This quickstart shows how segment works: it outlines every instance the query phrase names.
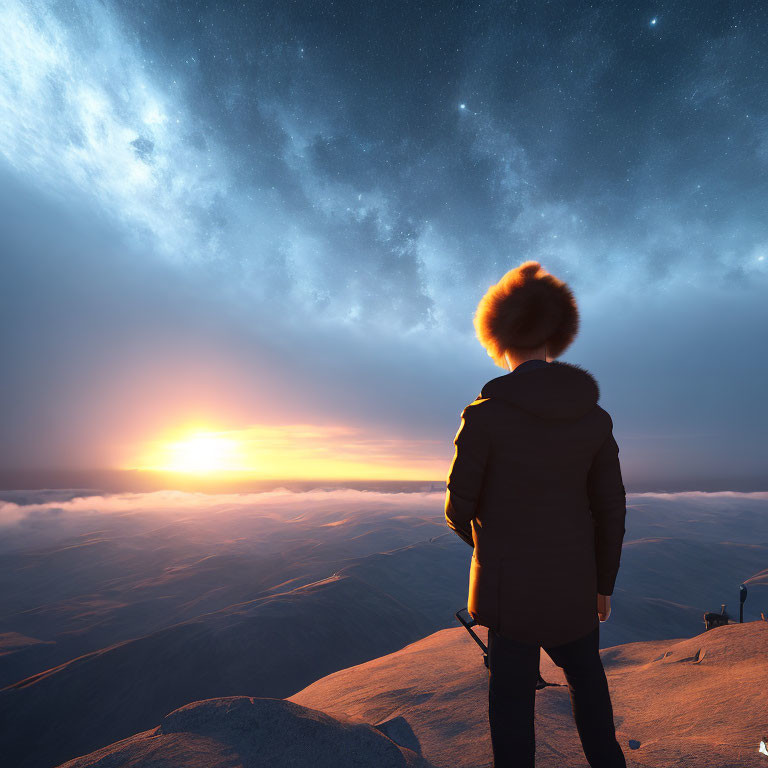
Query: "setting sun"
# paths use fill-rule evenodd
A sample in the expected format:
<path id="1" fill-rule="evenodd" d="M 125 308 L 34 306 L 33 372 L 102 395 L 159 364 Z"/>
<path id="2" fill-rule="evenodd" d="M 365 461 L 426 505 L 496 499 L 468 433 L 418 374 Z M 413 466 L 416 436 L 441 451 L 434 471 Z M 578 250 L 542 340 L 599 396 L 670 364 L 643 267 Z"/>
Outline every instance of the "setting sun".
<path id="1" fill-rule="evenodd" d="M 439 477 L 444 473 L 449 457 L 439 455 L 439 444 L 431 440 L 407 440 L 368 435 L 360 430 L 344 425 L 319 425 L 309 424 L 265 425 L 261 424 L 238 429 L 217 431 L 200 426 L 168 434 L 137 451 L 139 458 L 124 468 L 147 471 L 224 476 L 244 475 L 266 478 L 347 478 L 416 480 Z"/>
<path id="2" fill-rule="evenodd" d="M 170 461 L 162 468 L 170 471 L 199 473 L 237 469 L 238 447 L 237 441 L 212 435 L 200 434 L 167 446 Z"/>
<path id="3" fill-rule="evenodd" d="M 246 460 L 245 442 L 237 438 L 236 433 L 216 432 L 198 428 L 156 441 L 147 448 L 136 469 L 194 474 L 206 474 L 242 471 L 252 469 L 252 463 Z"/>

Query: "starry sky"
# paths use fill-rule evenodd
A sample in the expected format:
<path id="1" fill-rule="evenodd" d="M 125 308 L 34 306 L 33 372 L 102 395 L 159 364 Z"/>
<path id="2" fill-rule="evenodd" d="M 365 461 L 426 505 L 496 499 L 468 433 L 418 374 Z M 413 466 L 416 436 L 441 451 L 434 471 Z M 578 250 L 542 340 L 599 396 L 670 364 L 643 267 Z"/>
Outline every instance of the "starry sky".
<path id="1" fill-rule="evenodd" d="M 425 467 L 425 478 L 441 480 L 449 467 L 460 411 L 489 379 L 501 374 L 474 337 L 472 314 L 487 286 L 528 258 L 569 283 L 582 309 L 581 334 L 560 359 L 588 368 L 601 384 L 601 405 L 612 414 L 627 488 L 766 489 L 768 356 L 768 6 L 759 2 L 596 3 L 568 2 L 212 2 L 4 0 L 0 8 L 0 204 L 1 469 L 118 467 L 156 434 L 194 418 L 224 429 L 301 424 L 343 429 L 361 450 Z"/>

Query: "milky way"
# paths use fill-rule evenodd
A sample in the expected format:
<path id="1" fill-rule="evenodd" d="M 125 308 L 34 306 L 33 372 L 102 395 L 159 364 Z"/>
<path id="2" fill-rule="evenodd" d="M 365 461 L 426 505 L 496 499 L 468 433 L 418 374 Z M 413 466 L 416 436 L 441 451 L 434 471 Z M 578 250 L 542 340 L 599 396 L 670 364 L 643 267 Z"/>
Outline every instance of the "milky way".
<path id="1" fill-rule="evenodd" d="M 759 436 L 768 419 L 759 398 L 764 388 L 768 273 L 768 133 L 767 12 L 763 5 L 520 3 L 449 4 L 74 2 L 69 4 L 7 0 L 0 9 L 0 197 L 7 215 L 0 239 L 3 257 L 0 316 L 9 401 L 16 403 L 3 418 L 2 466 L 53 465 L 73 457 L 88 465 L 110 450 L 103 430 L 146 429 L 173 400 L 167 392 L 149 416 L 143 406 L 169 374 L 168 349 L 187 353 L 172 369 L 200 385 L 183 404 L 215 389 L 228 389 L 232 424 L 266 419 L 253 404 L 274 397 L 274 417 L 325 415 L 409 438 L 448 438 L 447 459 L 459 409 L 487 379 L 499 374 L 472 336 L 471 314 L 486 287 L 524 259 L 535 258 L 572 285 L 584 312 L 581 338 L 563 357 L 590 367 L 601 380 L 629 461 L 647 476 L 677 460 L 684 475 L 719 471 L 734 477 L 757 472 L 767 456 Z M 127 389 L 126 370 L 145 376 Z"/>

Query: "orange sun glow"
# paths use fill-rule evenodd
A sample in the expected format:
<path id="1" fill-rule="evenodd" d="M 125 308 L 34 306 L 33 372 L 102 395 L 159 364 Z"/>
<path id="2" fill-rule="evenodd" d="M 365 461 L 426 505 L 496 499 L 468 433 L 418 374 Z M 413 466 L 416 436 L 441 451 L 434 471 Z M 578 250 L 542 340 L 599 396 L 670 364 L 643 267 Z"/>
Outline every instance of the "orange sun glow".
<path id="1" fill-rule="evenodd" d="M 441 477 L 445 472 L 449 457 L 445 445 L 431 440 L 398 440 L 366 435 L 357 429 L 345 426 L 298 424 L 283 425 L 255 425 L 240 429 L 217 431 L 201 428 L 174 433 L 147 445 L 138 451 L 139 458 L 126 468 L 130 469 L 203 475 L 221 475 L 246 474 L 253 477 L 308 478 L 422 479 L 426 477 Z"/>

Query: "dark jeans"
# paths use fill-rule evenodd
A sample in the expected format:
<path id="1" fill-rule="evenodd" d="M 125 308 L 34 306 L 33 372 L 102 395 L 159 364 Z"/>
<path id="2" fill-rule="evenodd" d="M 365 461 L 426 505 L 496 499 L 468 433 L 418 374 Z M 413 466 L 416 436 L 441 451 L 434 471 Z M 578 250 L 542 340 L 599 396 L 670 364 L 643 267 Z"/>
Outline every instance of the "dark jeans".
<path id="1" fill-rule="evenodd" d="M 489 690 L 489 719 L 495 768 L 534 768 L 535 734 L 534 728 L 535 698 L 541 647 L 521 644 L 488 630 Z M 568 684 L 572 709 L 584 753 L 591 768 L 626 768 L 625 758 L 615 735 L 613 713 L 607 681 L 599 652 L 599 625 L 585 636 L 569 643 L 544 649 L 556 664 L 563 669 Z"/>

